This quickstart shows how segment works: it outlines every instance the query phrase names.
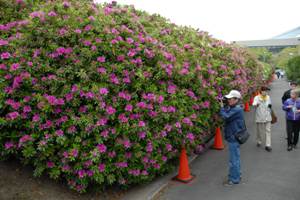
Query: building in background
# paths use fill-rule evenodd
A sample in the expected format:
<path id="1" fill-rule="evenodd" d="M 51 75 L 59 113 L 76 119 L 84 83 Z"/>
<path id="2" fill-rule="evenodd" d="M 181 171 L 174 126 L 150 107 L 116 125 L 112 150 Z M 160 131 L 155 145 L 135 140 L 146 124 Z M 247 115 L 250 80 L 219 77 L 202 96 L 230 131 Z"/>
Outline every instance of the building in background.
<path id="1" fill-rule="evenodd" d="M 270 39 L 262 40 L 258 40 L 238 41 L 234 41 L 231 43 L 235 43 L 239 45 L 251 48 L 266 48 L 270 51 L 274 53 L 280 52 L 283 49 L 287 47 L 295 47 L 299 45 L 300 45 L 300 27 L 298 27 L 294 29 L 274 37 Z"/>

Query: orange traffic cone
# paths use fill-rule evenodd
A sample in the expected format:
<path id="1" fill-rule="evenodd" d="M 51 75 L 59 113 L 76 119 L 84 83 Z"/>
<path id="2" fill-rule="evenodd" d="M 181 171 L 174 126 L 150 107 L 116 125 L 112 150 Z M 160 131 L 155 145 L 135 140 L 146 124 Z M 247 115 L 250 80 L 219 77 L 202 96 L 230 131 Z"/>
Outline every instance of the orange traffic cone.
<path id="1" fill-rule="evenodd" d="M 249 103 L 247 101 L 244 105 L 244 110 L 245 112 L 249 112 L 250 110 Z"/>
<path id="2" fill-rule="evenodd" d="M 213 148 L 219 150 L 220 150 L 224 149 L 224 145 L 223 144 L 221 132 L 220 127 L 217 127 L 216 129 L 214 143 Z"/>
<path id="3" fill-rule="evenodd" d="M 195 177 L 195 176 L 190 174 L 190 172 L 188 164 L 188 159 L 187 157 L 185 148 L 182 148 L 182 150 L 180 156 L 180 162 L 178 175 L 173 178 L 173 180 L 176 180 L 184 183 L 188 183 L 194 179 Z"/>

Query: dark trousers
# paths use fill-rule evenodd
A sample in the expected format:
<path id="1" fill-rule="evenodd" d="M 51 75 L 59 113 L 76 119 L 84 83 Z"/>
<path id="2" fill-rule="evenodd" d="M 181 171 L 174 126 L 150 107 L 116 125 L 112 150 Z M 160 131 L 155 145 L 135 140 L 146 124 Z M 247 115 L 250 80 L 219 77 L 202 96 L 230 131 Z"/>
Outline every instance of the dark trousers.
<path id="1" fill-rule="evenodd" d="M 299 137 L 300 126 L 300 122 L 298 121 L 287 120 L 287 130 L 288 142 L 288 146 L 295 145 L 297 145 Z"/>

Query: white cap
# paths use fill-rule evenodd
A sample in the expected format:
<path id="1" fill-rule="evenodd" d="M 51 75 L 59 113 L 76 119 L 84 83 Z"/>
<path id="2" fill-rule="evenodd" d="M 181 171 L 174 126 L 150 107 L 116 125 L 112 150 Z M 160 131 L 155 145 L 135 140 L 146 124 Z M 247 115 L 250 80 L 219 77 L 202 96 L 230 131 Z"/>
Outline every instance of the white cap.
<path id="1" fill-rule="evenodd" d="M 235 90 L 231 90 L 229 94 L 225 95 L 225 97 L 229 99 L 232 98 L 236 98 L 240 99 L 241 97 L 241 95 L 239 91 Z"/>

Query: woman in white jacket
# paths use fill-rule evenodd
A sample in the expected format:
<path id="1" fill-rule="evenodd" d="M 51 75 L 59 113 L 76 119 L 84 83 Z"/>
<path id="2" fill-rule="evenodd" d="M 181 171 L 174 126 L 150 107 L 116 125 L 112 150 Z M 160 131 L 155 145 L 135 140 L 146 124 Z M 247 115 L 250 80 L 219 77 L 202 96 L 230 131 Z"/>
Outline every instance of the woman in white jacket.
<path id="1" fill-rule="evenodd" d="M 266 87 L 262 87 L 261 90 L 261 94 L 256 96 L 253 101 L 253 105 L 256 109 L 255 110 L 255 119 L 256 125 L 257 135 L 256 139 L 258 148 L 260 145 L 261 147 L 263 135 L 264 137 L 265 135 L 265 149 L 269 152 L 272 150 L 271 145 L 271 119 L 272 121 L 271 112 L 271 108 L 272 104 L 271 103 L 271 99 L 267 92 L 270 89 Z"/>

